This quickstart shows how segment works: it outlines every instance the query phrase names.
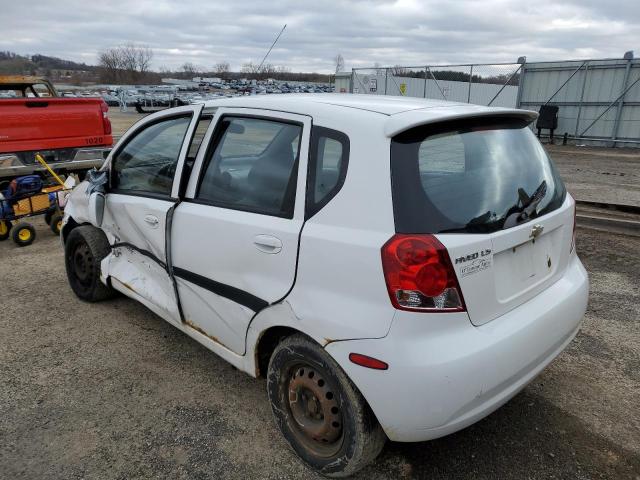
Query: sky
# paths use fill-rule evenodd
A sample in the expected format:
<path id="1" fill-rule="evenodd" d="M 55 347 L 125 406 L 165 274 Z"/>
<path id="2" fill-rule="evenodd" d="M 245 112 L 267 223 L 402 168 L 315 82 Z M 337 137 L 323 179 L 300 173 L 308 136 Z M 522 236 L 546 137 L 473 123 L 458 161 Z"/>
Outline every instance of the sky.
<path id="1" fill-rule="evenodd" d="M 230 1 L 208 0 L 37 0 L 24 3 L 13 0 L 0 0 L 0 49 L 25 54 L 43 54 L 93 64 L 102 49 L 127 43 L 148 46 L 154 51 L 152 69 L 177 69 L 187 61 L 206 69 L 226 60 L 235 71 L 248 62 L 259 63 L 285 22 L 288 26 L 267 61 L 273 64 L 286 66 L 295 71 L 331 73 L 335 68 L 334 59 L 339 52 L 343 57 L 346 71 L 353 67 L 463 63 L 515 62 L 522 54 L 530 61 L 594 58 L 621 58 L 625 51 L 634 49 L 640 57 L 640 0 L 536 0 L 460 0 L 436 1 L 422 0 L 374 1 L 242 0 Z"/>

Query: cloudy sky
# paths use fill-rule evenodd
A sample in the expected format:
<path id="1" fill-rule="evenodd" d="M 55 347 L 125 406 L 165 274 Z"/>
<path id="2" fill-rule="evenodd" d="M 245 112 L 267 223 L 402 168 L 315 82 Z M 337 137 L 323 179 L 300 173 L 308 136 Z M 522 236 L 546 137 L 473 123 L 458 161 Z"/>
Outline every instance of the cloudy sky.
<path id="1" fill-rule="evenodd" d="M 268 60 L 274 64 L 287 66 L 296 71 L 330 72 L 334 68 L 332 59 L 338 52 L 344 56 L 346 68 L 374 65 L 414 65 L 451 63 L 515 61 L 518 56 L 525 54 L 530 61 L 561 59 L 619 57 L 627 50 L 635 49 L 640 57 L 640 0 L 537 0 L 462 0 L 434 1 L 422 0 L 374 1 L 242 0 L 231 1 L 209 0 L 38 0 L 32 1 L 0 0 L 0 49 L 25 54 L 40 53 L 94 64 L 101 49 L 130 42 L 151 47 L 154 52 L 153 69 L 176 68 L 188 61 L 207 68 L 220 61 L 228 61 L 235 70 L 248 61 L 259 62 L 285 22 L 288 26 Z"/>

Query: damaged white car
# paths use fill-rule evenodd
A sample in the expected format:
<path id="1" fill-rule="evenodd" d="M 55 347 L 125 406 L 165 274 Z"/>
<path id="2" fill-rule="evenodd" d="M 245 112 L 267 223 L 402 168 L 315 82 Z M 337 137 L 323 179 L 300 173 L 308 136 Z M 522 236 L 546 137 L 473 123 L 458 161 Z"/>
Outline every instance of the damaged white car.
<path id="1" fill-rule="evenodd" d="M 358 95 L 291 95 L 227 99 L 165 110 L 143 118 L 122 137 L 100 171 L 74 189 L 66 207 L 62 230 L 68 279 L 74 292 L 85 301 L 103 300 L 118 291 L 138 301 L 249 375 L 267 377 L 268 393 L 279 428 L 298 455 L 313 468 L 329 476 L 349 476 L 376 458 L 387 439 L 409 442 L 428 440 L 460 430 L 494 411 L 524 387 L 567 346 L 577 332 L 587 305 L 588 277 L 575 251 L 575 204 L 528 124 L 537 116 L 532 112 L 416 99 Z"/>

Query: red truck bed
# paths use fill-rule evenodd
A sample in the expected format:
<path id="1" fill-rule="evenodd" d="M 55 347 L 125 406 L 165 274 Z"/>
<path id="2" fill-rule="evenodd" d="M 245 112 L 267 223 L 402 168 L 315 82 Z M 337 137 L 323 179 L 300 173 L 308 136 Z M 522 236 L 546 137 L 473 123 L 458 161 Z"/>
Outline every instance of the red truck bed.
<path id="1" fill-rule="evenodd" d="M 67 148 L 86 148 L 112 145 L 111 124 L 106 115 L 108 108 L 102 98 L 19 98 L 17 99 L 0 99 L 0 153 L 10 153 L 41 150 L 51 150 Z"/>

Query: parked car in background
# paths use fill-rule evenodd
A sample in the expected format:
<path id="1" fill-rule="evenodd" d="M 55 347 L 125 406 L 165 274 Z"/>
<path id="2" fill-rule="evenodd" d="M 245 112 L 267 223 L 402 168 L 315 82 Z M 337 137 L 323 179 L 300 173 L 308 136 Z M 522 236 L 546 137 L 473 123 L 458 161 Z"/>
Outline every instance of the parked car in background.
<path id="1" fill-rule="evenodd" d="M 101 98 L 67 98 L 59 97 L 53 85 L 45 78 L 26 76 L 0 76 L 0 182 L 4 183 L 20 176 L 43 172 L 44 168 L 35 160 L 35 154 L 40 153 L 55 171 L 61 174 L 74 172 L 82 175 L 88 170 L 104 163 L 105 153 L 113 143 L 110 120 L 107 116 L 108 106 Z"/>
<path id="2" fill-rule="evenodd" d="M 571 342 L 578 330 L 587 305 L 588 277 L 575 251 L 575 204 L 543 148 L 528 127 L 537 113 L 428 100 L 382 96 L 314 94 L 232 98 L 166 110 L 145 117 L 123 136 L 94 180 L 75 188 L 66 207 L 62 231 L 68 280 L 77 296 L 90 302 L 105 299 L 118 291 L 134 299 L 251 376 L 267 376 L 267 388 L 277 425 L 298 455 L 313 468 L 329 476 L 345 476 L 356 472 L 377 457 L 387 439 L 406 442 L 430 440 L 460 430 L 493 412 L 522 389 Z"/>

